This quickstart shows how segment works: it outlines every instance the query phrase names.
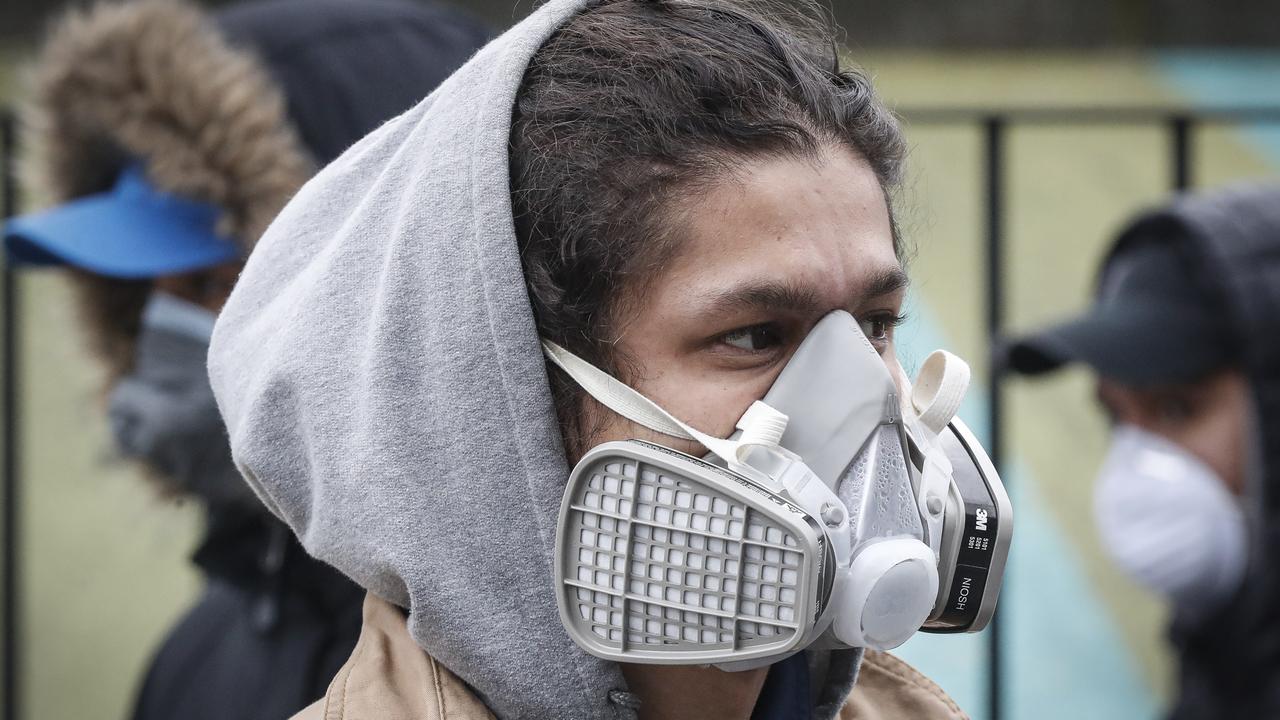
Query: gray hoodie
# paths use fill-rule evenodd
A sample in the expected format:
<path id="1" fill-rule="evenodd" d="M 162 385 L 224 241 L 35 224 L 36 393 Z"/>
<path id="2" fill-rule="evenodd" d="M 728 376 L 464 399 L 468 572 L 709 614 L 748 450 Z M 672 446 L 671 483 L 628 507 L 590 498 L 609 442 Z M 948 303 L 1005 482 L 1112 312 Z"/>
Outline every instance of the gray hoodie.
<path id="1" fill-rule="evenodd" d="M 368 136 L 307 183 L 261 238 L 216 326 L 209 357 L 212 382 L 239 468 L 267 506 L 293 528 L 310 554 L 332 564 L 372 592 L 408 610 L 409 629 L 420 646 L 466 681 L 500 718 L 600 718 L 632 716 L 619 667 L 577 649 L 560 624 L 551 577 L 557 511 L 568 471 L 517 249 L 509 190 L 508 138 L 516 93 L 529 60 L 551 33 L 587 4 L 589 0 L 553 0 L 485 48 L 415 108 Z M 815 654 L 819 718 L 834 715 L 853 681 L 857 654 Z"/>

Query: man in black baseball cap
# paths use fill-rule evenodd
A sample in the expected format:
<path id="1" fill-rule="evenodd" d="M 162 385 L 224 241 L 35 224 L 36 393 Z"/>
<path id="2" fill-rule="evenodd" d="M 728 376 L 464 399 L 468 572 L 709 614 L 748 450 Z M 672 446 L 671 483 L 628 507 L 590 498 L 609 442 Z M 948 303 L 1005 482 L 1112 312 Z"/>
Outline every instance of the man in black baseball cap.
<path id="1" fill-rule="evenodd" d="M 1280 640 L 1280 584 L 1280 410 L 1280 187 L 1251 185 L 1199 196 L 1181 196 L 1165 208 L 1142 215 L 1122 232 L 1102 265 L 1094 306 L 1081 317 L 1011 342 L 1004 357 L 1012 371 L 1035 376 L 1080 361 L 1097 373 L 1097 396 L 1113 423 L 1112 442 L 1095 487 L 1095 518 L 1106 549 L 1129 575 L 1170 602 L 1173 612 L 1171 640 L 1181 655 L 1180 688 L 1172 719 L 1280 717 Z"/>

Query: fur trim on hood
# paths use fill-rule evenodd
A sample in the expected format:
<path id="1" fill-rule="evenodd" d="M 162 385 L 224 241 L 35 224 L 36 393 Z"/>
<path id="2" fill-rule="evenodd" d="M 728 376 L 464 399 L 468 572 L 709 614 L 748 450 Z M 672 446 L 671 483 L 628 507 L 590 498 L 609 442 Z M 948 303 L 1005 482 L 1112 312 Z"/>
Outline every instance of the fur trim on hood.
<path id="1" fill-rule="evenodd" d="M 220 230 L 240 239 L 247 250 L 314 169 L 287 118 L 283 94 L 251 55 L 226 44 L 214 22 L 195 6 L 179 0 L 136 0 L 124 3 L 100 3 L 86 10 L 72 10 L 55 27 L 33 73 L 34 96 L 24 116 L 29 152 L 26 180 L 43 198 L 55 203 L 108 189 L 123 165 L 136 158 L 145 164 L 149 179 L 161 189 L 217 205 L 225 212 Z"/>
<path id="2" fill-rule="evenodd" d="M 24 158 L 21 173 L 29 194 L 38 204 L 54 204 L 110 189 L 123 166 L 141 160 L 152 183 L 163 190 L 217 205 L 223 212 L 219 230 L 239 240 L 247 252 L 273 218 L 314 169 L 288 118 L 282 92 L 250 53 L 230 47 L 209 15 L 185 0 L 131 0 L 127 2 L 104 2 L 68 12 L 55 23 L 30 75 L 30 99 L 22 111 Z M 84 319 L 93 346 L 113 378 L 128 371 L 148 283 L 114 281 L 75 273 Z"/>

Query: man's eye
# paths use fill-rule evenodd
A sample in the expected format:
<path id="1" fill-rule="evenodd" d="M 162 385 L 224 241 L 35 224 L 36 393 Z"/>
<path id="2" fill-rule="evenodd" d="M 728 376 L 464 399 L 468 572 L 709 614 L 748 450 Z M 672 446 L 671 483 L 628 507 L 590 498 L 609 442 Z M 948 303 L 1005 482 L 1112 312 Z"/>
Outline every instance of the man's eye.
<path id="1" fill-rule="evenodd" d="M 904 316 L 882 314 L 859 320 L 860 327 L 869 340 L 873 342 L 887 342 L 890 331 L 904 321 Z"/>
<path id="2" fill-rule="evenodd" d="M 722 336 L 721 342 L 742 350 L 752 352 L 757 352 L 769 349 L 781 344 L 782 340 L 781 334 L 778 328 L 771 324 L 761 324 L 732 331 Z"/>

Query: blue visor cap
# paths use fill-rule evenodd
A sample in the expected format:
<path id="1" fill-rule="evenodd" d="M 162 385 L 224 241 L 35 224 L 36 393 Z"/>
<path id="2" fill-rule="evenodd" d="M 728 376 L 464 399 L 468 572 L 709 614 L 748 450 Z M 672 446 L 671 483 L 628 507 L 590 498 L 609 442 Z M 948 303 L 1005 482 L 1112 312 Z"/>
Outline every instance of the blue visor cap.
<path id="1" fill-rule="evenodd" d="M 243 257 L 238 244 L 215 233 L 220 210 L 212 205 L 183 198 L 153 187 L 139 167 L 131 167 L 122 172 L 111 192 L 87 196 L 43 212 L 16 217 L 4 225 L 4 240 L 9 259 L 16 264 L 45 265 L 69 265 L 100 275 L 124 279 L 142 279 L 201 270 Z"/>

